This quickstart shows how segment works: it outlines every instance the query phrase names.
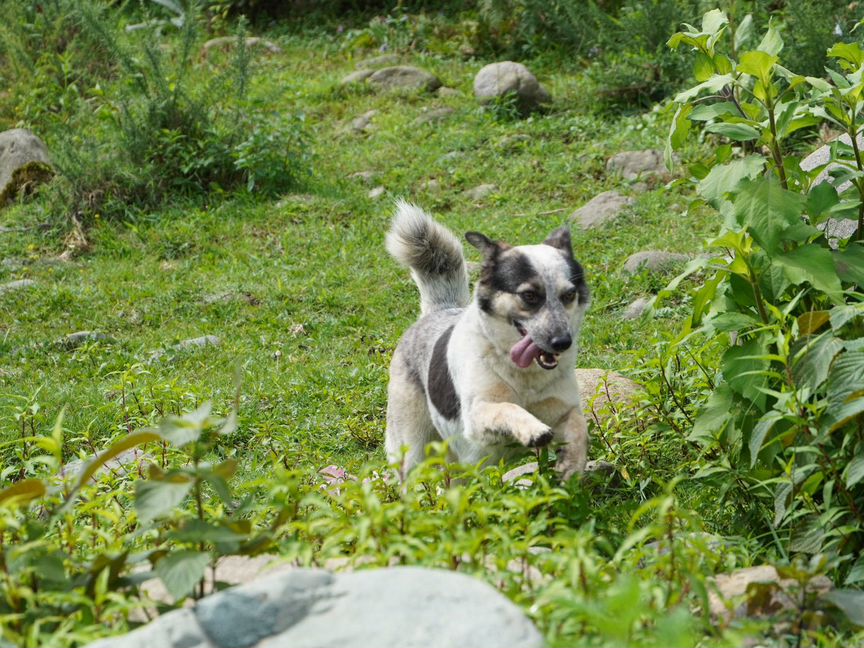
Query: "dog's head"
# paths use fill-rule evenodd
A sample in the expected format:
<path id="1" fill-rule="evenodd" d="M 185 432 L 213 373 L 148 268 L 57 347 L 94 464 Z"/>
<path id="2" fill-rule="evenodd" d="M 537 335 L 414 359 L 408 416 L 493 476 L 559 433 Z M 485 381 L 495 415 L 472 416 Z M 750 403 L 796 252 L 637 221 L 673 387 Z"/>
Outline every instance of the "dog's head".
<path id="1" fill-rule="evenodd" d="M 575 354 L 575 343 L 590 296 L 582 267 L 574 258 L 569 229 L 563 227 L 552 232 L 543 244 L 512 247 L 503 242 L 495 241 L 477 232 L 467 232 L 466 239 L 484 255 L 484 261 L 475 296 L 493 344 L 509 348 L 512 361 L 521 368 L 528 368 L 535 361 L 539 367 L 550 370 L 558 366 L 560 356 L 570 351 Z"/>

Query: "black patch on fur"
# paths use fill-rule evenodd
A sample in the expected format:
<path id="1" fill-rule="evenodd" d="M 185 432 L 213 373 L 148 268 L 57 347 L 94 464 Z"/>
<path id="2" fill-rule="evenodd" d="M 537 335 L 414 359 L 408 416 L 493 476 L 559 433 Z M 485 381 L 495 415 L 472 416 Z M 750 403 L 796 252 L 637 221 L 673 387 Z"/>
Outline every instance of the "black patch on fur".
<path id="1" fill-rule="evenodd" d="M 590 297 L 590 291 L 584 276 L 584 271 L 581 265 L 570 255 L 565 255 L 569 268 L 570 280 L 574 285 L 577 291 L 578 297 L 577 304 L 583 304 L 587 303 Z"/>
<path id="2" fill-rule="evenodd" d="M 540 435 L 531 440 L 526 447 L 533 447 L 531 448 L 542 447 L 548 445 L 551 441 L 553 437 L 553 433 L 551 429 L 548 429 Z"/>
<path id="3" fill-rule="evenodd" d="M 452 332 L 454 327 L 450 326 L 438 339 L 435 344 L 429 366 L 427 388 L 431 402 L 442 416 L 450 420 L 456 419 L 460 416 L 461 408 L 450 373 L 447 358 L 447 350 Z"/>
<path id="4" fill-rule="evenodd" d="M 500 249 L 491 254 L 484 262 L 479 280 L 478 305 L 485 313 L 492 314 L 492 299 L 495 293 L 502 292 L 516 294 L 519 287 L 533 279 L 539 279 L 536 270 L 528 258 L 519 252 L 505 249 Z M 535 287 L 536 292 L 545 297 L 544 285 L 538 280 Z M 542 301 L 538 306 L 542 306 Z"/>

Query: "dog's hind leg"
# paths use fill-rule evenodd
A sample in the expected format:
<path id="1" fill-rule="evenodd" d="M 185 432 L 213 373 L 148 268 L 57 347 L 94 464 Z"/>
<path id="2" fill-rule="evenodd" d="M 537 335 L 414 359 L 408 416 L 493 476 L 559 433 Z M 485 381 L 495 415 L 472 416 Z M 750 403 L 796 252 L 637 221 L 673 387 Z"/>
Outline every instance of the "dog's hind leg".
<path id="1" fill-rule="evenodd" d="M 418 377 L 411 372 L 410 368 L 396 354 L 392 362 L 388 390 L 387 425 L 385 436 L 385 447 L 388 459 L 391 464 L 398 464 L 400 476 L 403 480 L 408 472 L 425 458 L 425 448 L 427 444 L 440 438 L 432 423 L 425 395 Z"/>

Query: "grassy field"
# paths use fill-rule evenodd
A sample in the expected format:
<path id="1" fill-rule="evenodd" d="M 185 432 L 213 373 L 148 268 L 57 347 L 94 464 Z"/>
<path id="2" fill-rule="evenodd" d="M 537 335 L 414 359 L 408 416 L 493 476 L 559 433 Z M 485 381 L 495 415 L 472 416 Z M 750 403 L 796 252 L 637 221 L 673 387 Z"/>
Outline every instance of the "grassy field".
<path id="1" fill-rule="evenodd" d="M 344 48 L 346 39 L 335 31 L 269 34 L 283 52 L 256 55 L 252 95 L 261 110 L 303 115 L 311 153 L 311 174 L 296 191 L 269 198 L 253 194 L 214 192 L 201 201 L 165 194 L 162 206 L 124 221 L 97 218 L 75 238 L 40 198 L 0 211 L 0 284 L 27 278 L 34 285 L 0 295 L 0 486 L 58 468 L 23 437 L 47 436 L 63 411 L 62 462 L 89 458 L 113 442 L 210 401 L 223 417 L 237 405 L 238 429 L 209 458 L 236 459 L 242 505 L 213 504 L 209 510 L 219 519 L 267 524 L 290 508 L 288 528 L 269 537 L 265 548 L 316 566 L 341 555 L 364 564 L 410 563 L 462 569 L 495 583 L 530 614 L 553 645 L 741 645 L 745 638 L 768 636 L 783 646 L 801 639 L 799 626 L 773 629 L 770 620 L 715 621 L 706 611 L 705 579 L 713 573 L 778 557 L 769 538 L 755 537 L 743 522 L 759 505 L 716 506 L 716 492 L 691 479 L 701 457 L 672 424 L 623 419 L 592 440 L 591 457 L 615 460 L 616 473 L 564 485 L 544 476 L 526 493 L 502 485 L 496 468 L 448 491 L 434 460 L 406 495 L 391 486 L 356 483 L 332 501 L 323 501 L 319 469 L 334 464 L 358 475 L 384 470 L 383 436 L 388 362 L 399 337 L 419 312 L 416 288 L 384 251 L 383 240 L 397 197 L 416 202 L 457 232 L 475 229 L 512 243 L 536 243 L 599 192 L 614 189 L 635 199 L 618 220 L 590 231 L 573 226 L 574 249 L 586 272 L 594 299 L 583 328 L 579 366 L 614 370 L 645 382 L 656 403 L 670 398 L 657 371 L 664 345 L 686 316 L 680 295 L 652 315 L 627 322 L 621 313 L 635 298 L 656 293 L 670 277 L 654 273 L 626 274 L 622 263 L 635 251 L 654 249 L 695 254 L 719 226 L 717 214 L 688 206 L 691 196 L 684 165 L 640 188 L 606 172 L 606 160 L 620 151 L 663 147 L 671 116 L 667 109 L 625 114 L 599 113 L 592 98 L 593 86 L 577 68 L 539 59 L 529 64 L 555 100 L 547 111 L 523 119 L 479 106 L 472 94 L 473 77 L 485 61 L 403 51 L 400 61 L 429 70 L 459 94 L 383 93 L 339 82 L 372 52 Z M 136 475 L 112 476 L 98 485 L 106 510 L 69 516 L 67 530 L 93 540 L 92 554 L 183 545 L 172 533 L 190 514 L 188 508 L 152 530 L 127 519 Z M 74 615 L 29 638 L 70 645 L 131 627 L 127 612 L 138 604 L 131 593 L 122 603 Z M 467 546 L 483 548 L 504 568 L 512 557 L 529 561 L 550 578 L 541 586 L 512 573 L 506 580 L 480 560 L 461 560 Z M 829 626 L 806 635 L 811 645 L 834 645 L 836 634 Z M 724 537 L 723 544 L 709 546 L 682 533 L 706 530 Z M 640 548 L 648 540 L 670 541 L 672 556 Z M 465 192 L 487 182 L 498 188 L 480 201 Z M 177 348 L 183 340 L 216 335 L 216 344 Z M 707 154 L 696 143 L 683 154 L 685 165 Z M 354 118 L 377 110 L 362 132 L 351 127 Z M 426 549 L 404 549 L 413 528 Z M 441 107 L 453 111 L 432 122 L 423 118 Z M 387 511 L 398 510 L 403 524 L 398 533 Z M 555 550 L 525 558 L 528 546 Z M 66 336 L 83 330 L 94 334 L 75 341 Z M 373 187 L 384 187 L 383 197 L 368 196 Z M 232 553 L 216 542 L 212 553 Z"/>

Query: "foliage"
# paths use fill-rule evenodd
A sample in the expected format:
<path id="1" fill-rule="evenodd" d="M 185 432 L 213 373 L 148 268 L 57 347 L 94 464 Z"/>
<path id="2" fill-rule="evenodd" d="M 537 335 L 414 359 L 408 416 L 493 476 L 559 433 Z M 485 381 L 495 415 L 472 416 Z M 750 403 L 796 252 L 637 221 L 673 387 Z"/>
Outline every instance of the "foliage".
<path id="1" fill-rule="evenodd" d="M 718 10 L 705 14 L 700 28 L 689 26 L 669 39 L 672 47 L 688 46 L 695 50 L 697 86 L 676 96 L 677 111 L 669 138 L 670 147 L 681 144 L 692 124 L 703 125 L 704 131 L 732 142 L 718 146 L 709 162 L 691 167 L 700 197 L 724 219 L 720 234 L 707 244 L 717 255 L 695 261 L 685 275 L 697 268 L 707 274 L 693 297 L 693 311 L 680 339 L 701 335 L 713 340 L 719 357 L 713 388 L 693 425 L 691 437 L 712 460 L 697 473 L 705 482 L 722 485 L 725 498 L 755 497 L 766 504 L 761 525 L 773 534 L 775 546 L 780 555 L 827 553 L 836 560 L 849 585 L 863 581 L 860 556 L 864 538 L 862 454 L 864 450 L 864 290 L 864 248 L 861 243 L 864 208 L 864 167 L 858 150 L 864 53 L 857 44 L 836 44 L 828 53 L 839 69 L 829 69 L 831 82 L 795 74 L 779 63 L 784 41 L 776 27 L 769 28 L 755 49 L 726 54 L 728 42 L 743 43 L 748 23 L 742 22 L 735 33 L 728 33 L 728 18 Z M 830 146 L 830 181 L 819 184 L 813 181 L 826 165 L 805 173 L 792 151 L 792 135 L 825 122 L 854 138 Z M 857 235 L 831 243 L 823 228 L 830 218 L 850 217 L 857 221 Z"/>

